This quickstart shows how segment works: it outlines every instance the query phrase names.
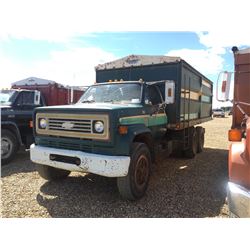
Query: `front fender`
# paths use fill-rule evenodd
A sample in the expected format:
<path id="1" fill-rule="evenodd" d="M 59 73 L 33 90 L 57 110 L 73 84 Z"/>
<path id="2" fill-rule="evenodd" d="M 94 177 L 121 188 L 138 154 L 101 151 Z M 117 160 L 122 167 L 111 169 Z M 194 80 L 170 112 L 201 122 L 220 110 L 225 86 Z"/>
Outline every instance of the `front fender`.
<path id="1" fill-rule="evenodd" d="M 133 142 L 136 136 L 144 134 L 150 134 L 148 135 L 152 136 L 150 129 L 148 128 L 143 124 L 134 124 L 132 125 L 128 125 L 128 133 L 125 135 L 118 135 L 116 142 L 116 146 L 115 151 L 116 151 L 116 155 L 126 155 L 126 156 L 130 155 L 130 149 Z"/>
<path id="2" fill-rule="evenodd" d="M 129 128 L 130 138 L 130 142 L 132 142 L 136 136 L 141 135 L 139 134 L 144 134 L 146 133 L 151 135 L 152 136 L 151 130 L 143 124 L 137 124 L 135 125 L 130 125 Z"/>
<path id="3" fill-rule="evenodd" d="M 1 123 L 1 127 L 10 130 L 15 133 L 16 136 L 20 145 L 24 144 L 22 142 L 22 141 L 20 132 L 18 127 L 14 122 L 8 121 L 2 121 Z"/>
<path id="4" fill-rule="evenodd" d="M 129 128 L 130 132 L 129 148 L 131 148 L 132 144 L 134 141 L 146 143 L 153 157 L 154 153 L 153 137 L 152 134 L 151 130 L 143 124 L 137 124 L 139 125 L 134 125 Z"/>
<path id="5" fill-rule="evenodd" d="M 240 142 L 234 142 L 230 145 L 229 152 L 229 177 L 230 181 L 236 184 L 246 187 L 250 188 L 250 162 L 246 152 L 246 140 L 244 139 Z"/>

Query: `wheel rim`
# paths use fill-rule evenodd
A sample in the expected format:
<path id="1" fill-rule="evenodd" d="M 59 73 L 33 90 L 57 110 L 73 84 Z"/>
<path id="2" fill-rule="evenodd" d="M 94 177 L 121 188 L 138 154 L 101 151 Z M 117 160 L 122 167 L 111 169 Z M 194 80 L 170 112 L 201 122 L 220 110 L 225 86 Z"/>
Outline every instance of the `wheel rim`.
<path id="1" fill-rule="evenodd" d="M 9 157 L 13 149 L 13 144 L 10 139 L 6 137 L 2 137 L 1 140 L 1 155 L 2 159 L 5 159 Z"/>
<path id="2" fill-rule="evenodd" d="M 136 164 L 135 171 L 135 182 L 137 189 L 142 190 L 143 190 L 147 183 L 149 174 L 149 162 L 146 156 L 145 155 L 141 155 L 138 160 Z"/>

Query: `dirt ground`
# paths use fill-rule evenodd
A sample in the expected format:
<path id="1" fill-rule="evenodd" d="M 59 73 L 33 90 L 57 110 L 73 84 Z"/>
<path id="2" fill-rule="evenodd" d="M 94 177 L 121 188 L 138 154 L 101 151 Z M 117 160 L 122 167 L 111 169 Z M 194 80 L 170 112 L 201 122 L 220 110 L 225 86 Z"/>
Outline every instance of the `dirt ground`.
<path id="1" fill-rule="evenodd" d="M 116 183 L 115 179 L 102 177 L 90 174 L 86 175 L 78 173 L 73 173 L 65 180 L 53 182 L 48 182 L 42 179 L 38 174 L 34 165 L 29 159 L 29 152 L 19 152 L 13 162 L 2 167 L 1 172 L 2 199 L 1 210 L 1 216 L 4 217 L 166 217 L 195 217 L 228 217 L 228 209 L 225 203 L 226 195 L 226 187 L 228 178 L 227 161 L 228 150 L 227 131 L 230 127 L 231 121 L 231 116 L 223 118 L 214 118 L 213 120 L 203 124 L 206 130 L 205 139 L 205 150 L 193 159 L 175 158 L 168 158 L 157 167 L 151 178 L 148 190 L 146 194 L 141 200 L 134 202 L 125 201 L 121 199 L 116 187 Z"/>

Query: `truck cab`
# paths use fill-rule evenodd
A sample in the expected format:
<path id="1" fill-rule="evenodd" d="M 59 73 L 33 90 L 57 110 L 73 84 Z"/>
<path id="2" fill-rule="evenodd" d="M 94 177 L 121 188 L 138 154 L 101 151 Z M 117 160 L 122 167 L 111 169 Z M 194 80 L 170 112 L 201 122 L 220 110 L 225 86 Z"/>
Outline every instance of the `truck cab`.
<path id="1" fill-rule="evenodd" d="M 1 161 L 3 165 L 11 161 L 15 155 L 21 145 L 25 145 L 28 149 L 32 141 L 32 118 L 33 110 L 37 107 L 45 105 L 43 95 L 38 91 L 15 89 L 9 90 L 0 90 L 1 112 Z"/>

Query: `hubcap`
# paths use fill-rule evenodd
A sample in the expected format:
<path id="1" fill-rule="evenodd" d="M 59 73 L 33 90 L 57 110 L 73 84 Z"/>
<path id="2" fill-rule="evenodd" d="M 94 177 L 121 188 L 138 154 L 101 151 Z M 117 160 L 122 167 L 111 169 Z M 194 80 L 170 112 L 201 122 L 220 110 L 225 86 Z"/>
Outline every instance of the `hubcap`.
<path id="1" fill-rule="evenodd" d="M 135 169 L 135 179 L 136 185 L 138 189 L 143 189 L 145 186 L 147 182 L 149 174 L 149 163 L 147 157 L 145 155 L 141 155 L 138 160 Z"/>
<path id="2" fill-rule="evenodd" d="M 13 147 L 13 145 L 10 139 L 8 138 L 3 138 L 2 136 L 1 141 L 1 155 L 2 159 L 8 158 L 10 155 L 12 151 Z"/>

